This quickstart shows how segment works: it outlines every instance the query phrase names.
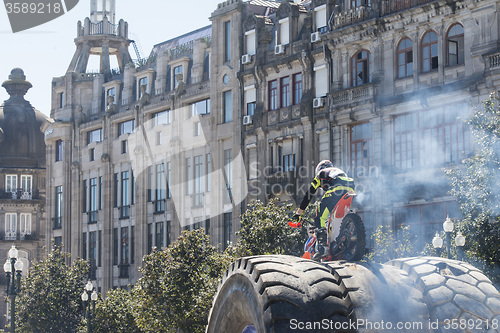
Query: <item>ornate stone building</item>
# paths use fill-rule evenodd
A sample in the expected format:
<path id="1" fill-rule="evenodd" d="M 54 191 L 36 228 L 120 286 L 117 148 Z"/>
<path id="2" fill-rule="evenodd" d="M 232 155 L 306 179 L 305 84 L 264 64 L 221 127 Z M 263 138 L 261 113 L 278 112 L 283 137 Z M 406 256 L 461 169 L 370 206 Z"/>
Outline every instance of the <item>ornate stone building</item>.
<path id="1" fill-rule="evenodd" d="M 32 86 L 21 69 L 17 68 L 11 71 L 8 80 L 4 81 L 2 85 L 10 96 L 0 107 L 0 260 L 7 260 L 9 248 L 14 244 L 19 251 L 19 258 L 24 264 L 23 273 L 28 270 L 32 261 L 44 259 L 45 253 L 45 186 L 46 182 L 44 137 L 42 129 L 47 123 L 47 118 L 24 99 L 24 95 Z M 0 302 L 0 327 L 5 327 L 5 315 L 10 316 L 6 308 L 7 302 Z M 6 283 L 5 272 L 0 273 L 2 284 Z"/>
<path id="2" fill-rule="evenodd" d="M 250 199 L 291 201 L 300 199 L 310 182 L 315 164 L 327 157 L 357 180 L 357 210 L 363 217 L 369 233 L 382 224 L 398 229 L 402 224 L 409 224 L 421 243 L 429 242 L 448 214 L 452 218 L 460 216 L 454 198 L 447 195 L 447 182 L 441 168 L 458 162 L 472 150 L 471 136 L 462 118 L 497 88 L 500 47 L 497 1 L 451 1 L 439 0 L 401 1 L 349 1 L 315 0 L 301 1 L 231 0 L 220 3 L 211 15 L 211 25 L 155 45 L 148 60 L 132 62 L 129 52 L 128 24 L 122 20 L 115 24 L 114 1 L 105 1 L 105 11 L 92 4 L 91 17 L 78 24 L 77 49 L 65 76 L 54 78 L 51 117 L 55 120 L 46 135 L 48 168 L 47 211 L 51 219 L 47 226 L 48 235 L 76 256 L 91 260 L 93 277 L 104 291 L 136 281 L 141 258 L 154 246 L 165 247 L 184 229 L 204 227 L 215 245 L 226 246 L 234 240 L 239 216 Z M 99 57 L 99 73 L 90 73 L 87 67 L 90 56 Z"/>

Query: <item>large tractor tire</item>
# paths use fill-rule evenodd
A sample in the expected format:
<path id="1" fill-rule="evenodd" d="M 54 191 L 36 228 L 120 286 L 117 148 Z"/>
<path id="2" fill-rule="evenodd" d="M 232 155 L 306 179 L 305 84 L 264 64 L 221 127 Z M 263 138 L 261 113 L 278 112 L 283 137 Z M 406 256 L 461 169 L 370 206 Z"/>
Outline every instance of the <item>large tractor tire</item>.
<path id="1" fill-rule="evenodd" d="M 426 307 L 422 300 L 422 294 L 408 281 L 408 277 L 400 270 L 393 267 L 381 265 L 362 265 L 344 262 L 319 263 L 301 258 L 286 256 L 259 256 L 238 259 L 224 275 L 210 313 L 206 333 L 230 333 L 255 332 L 259 333 L 304 332 L 381 332 L 400 321 L 427 322 L 429 317 Z M 427 332 L 427 330 L 414 330 L 410 328 L 404 332 Z"/>
<path id="2" fill-rule="evenodd" d="M 430 326 L 437 332 L 500 332 L 500 295 L 489 279 L 478 269 L 466 263 L 448 259 L 429 257 L 419 257 L 391 260 L 388 264 L 396 267 L 407 273 L 421 292 L 430 314 Z"/>

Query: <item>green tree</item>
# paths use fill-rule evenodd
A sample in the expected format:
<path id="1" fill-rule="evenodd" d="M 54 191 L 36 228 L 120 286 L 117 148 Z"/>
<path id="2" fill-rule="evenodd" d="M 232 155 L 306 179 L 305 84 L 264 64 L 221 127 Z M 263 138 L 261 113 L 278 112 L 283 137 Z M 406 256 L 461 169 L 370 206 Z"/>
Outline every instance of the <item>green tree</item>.
<path id="1" fill-rule="evenodd" d="M 239 237 L 234 249 L 236 256 L 262 255 L 267 254 L 277 254 L 302 255 L 303 251 L 303 245 L 306 238 L 305 228 L 291 228 L 288 224 L 291 205 L 277 205 L 277 202 L 273 200 L 266 206 L 260 201 L 252 201 L 245 212 L 241 217 L 241 228 L 237 234 Z M 304 214 L 309 214 L 310 208 Z"/>
<path id="2" fill-rule="evenodd" d="M 105 299 L 99 298 L 96 303 L 95 314 L 91 321 L 92 327 L 92 332 L 101 333 L 137 333 L 142 332 L 136 324 L 134 315 L 136 304 L 133 293 L 123 289 L 112 289 L 107 292 Z"/>
<path id="3" fill-rule="evenodd" d="M 472 131 L 475 147 L 473 156 L 464 159 L 460 165 L 453 166 L 445 170 L 450 180 L 451 188 L 450 194 L 456 196 L 464 219 L 461 224 L 460 229 L 466 237 L 466 247 L 468 257 L 478 262 L 496 283 L 500 283 L 500 151 L 500 113 L 499 100 L 492 94 L 489 99 L 484 102 L 482 109 L 476 109 L 471 117 L 467 121 Z"/>
<path id="4" fill-rule="evenodd" d="M 138 281 L 134 291 L 137 298 L 136 319 L 139 327 L 145 332 L 175 332 L 179 329 L 186 333 L 204 332 L 207 323 L 209 310 L 221 276 L 233 258 L 225 254 L 220 254 L 215 247 L 210 245 L 209 238 L 202 229 L 190 231 L 184 231 L 175 243 L 163 251 L 156 250 L 143 258 L 143 266 L 140 270 L 142 276 Z"/>
<path id="5" fill-rule="evenodd" d="M 88 274 L 89 267 L 87 262 L 79 259 L 74 261 L 71 266 L 66 264 L 68 254 L 62 253 L 58 247 L 54 247 L 45 260 L 33 263 L 30 267 L 28 276 L 22 279 L 21 291 L 16 302 L 16 325 L 19 332 L 42 332 L 76 332 L 83 319 L 83 311 L 81 299 L 81 294 L 84 289 L 84 283 Z"/>
<path id="6" fill-rule="evenodd" d="M 414 256 L 418 254 L 414 247 L 414 240 L 411 235 L 409 226 L 403 226 L 399 229 L 397 235 L 390 227 L 379 225 L 372 236 L 375 245 L 373 251 L 366 256 L 366 260 L 380 263 L 384 263 L 393 259 Z"/>

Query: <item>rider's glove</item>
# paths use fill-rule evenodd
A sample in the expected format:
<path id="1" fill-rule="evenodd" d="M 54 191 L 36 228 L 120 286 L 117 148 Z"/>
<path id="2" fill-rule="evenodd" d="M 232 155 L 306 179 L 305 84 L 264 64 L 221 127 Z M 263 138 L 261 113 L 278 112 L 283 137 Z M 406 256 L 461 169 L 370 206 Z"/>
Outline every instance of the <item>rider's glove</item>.
<path id="1" fill-rule="evenodd" d="M 316 190 L 317 190 L 319 186 L 320 188 L 321 183 L 320 179 L 317 177 L 315 177 L 311 183 L 311 186 Z"/>
<path id="2" fill-rule="evenodd" d="M 301 215 L 297 214 L 294 214 L 289 222 L 289 226 L 294 228 L 298 228 L 302 226 L 301 219 Z"/>

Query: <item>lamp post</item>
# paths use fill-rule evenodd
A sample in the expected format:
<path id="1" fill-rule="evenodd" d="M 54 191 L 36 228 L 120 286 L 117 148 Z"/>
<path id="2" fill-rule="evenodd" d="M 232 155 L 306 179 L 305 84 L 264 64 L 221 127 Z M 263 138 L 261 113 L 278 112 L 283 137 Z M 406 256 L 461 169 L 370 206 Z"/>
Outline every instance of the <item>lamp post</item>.
<path id="1" fill-rule="evenodd" d="M 446 240 L 447 254 L 447 258 L 450 259 L 451 257 L 450 253 L 451 243 L 451 234 L 453 231 L 454 227 L 453 223 L 449 217 L 448 215 L 444 223 L 443 224 L 443 230 L 445 231 L 446 235 Z"/>
<path id="2" fill-rule="evenodd" d="M 92 302 L 92 312 L 96 313 L 95 312 L 95 303 L 97 299 L 97 293 L 92 284 L 91 281 L 88 281 L 81 295 L 81 298 L 83 302 L 85 311 L 86 311 L 87 327 L 87 332 L 90 333 L 91 331 L 91 327 L 90 323 L 92 315 L 91 310 L 91 305 L 89 301 L 89 297 Z"/>
<path id="3" fill-rule="evenodd" d="M 447 217 L 443 224 L 443 229 L 446 234 L 446 238 L 447 258 L 450 259 L 451 257 L 450 251 L 451 247 L 451 234 L 454 229 L 454 224 L 448 216 Z M 455 244 L 457 248 L 457 256 L 460 261 L 461 259 L 463 246 L 465 245 L 465 238 L 460 231 L 458 231 L 455 240 Z M 432 241 L 433 247 L 440 251 L 443 245 L 443 240 L 437 231 L 436 234 Z"/>
<path id="4" fill-rule="evenodd" d="M 15 247 L 13 244 L 8 253 L 8 258 L 4 265 L 4 270 L 7 276 L 7 286 L 6 293 L 10 296 L 11 304 L 11 315 L 10 332 L 13 333 L 15 332 L 15 299 L 20 289 L 21 273 L 23 269 L 23 263 L 20 261 L 18 261 L 18 251 Z"/>

